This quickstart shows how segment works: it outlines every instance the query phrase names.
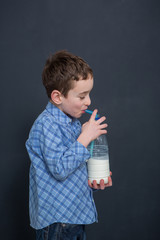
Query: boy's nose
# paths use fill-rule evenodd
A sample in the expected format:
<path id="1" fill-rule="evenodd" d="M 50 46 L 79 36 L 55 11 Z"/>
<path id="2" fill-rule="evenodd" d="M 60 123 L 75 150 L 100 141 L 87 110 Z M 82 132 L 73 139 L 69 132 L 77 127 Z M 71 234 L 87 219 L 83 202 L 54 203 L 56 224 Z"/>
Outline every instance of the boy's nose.
<path id="1" fill-rule="evenodd" d="M 91 100 L 89 96 L 86 98 L 86 102 L 85 105 L 89 106 L 91 104 Z"/>

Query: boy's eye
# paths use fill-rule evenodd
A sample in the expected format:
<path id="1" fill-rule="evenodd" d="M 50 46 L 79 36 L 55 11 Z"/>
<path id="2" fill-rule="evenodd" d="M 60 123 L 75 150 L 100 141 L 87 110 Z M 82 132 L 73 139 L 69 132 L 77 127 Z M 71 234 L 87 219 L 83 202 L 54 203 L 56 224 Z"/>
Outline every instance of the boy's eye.
<path id="1" fill-rule="evenodd" d="M 80 98 L 82 101 L 85 97 L 84 96 L 80 96 Z"/>

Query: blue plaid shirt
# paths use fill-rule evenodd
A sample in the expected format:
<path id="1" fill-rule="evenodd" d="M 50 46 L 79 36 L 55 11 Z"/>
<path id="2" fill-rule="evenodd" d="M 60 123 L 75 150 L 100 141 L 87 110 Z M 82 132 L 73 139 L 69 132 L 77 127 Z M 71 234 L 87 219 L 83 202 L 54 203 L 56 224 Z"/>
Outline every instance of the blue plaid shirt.
<path id="1" fill-rule="evenodd" d="M 75 118 L 71 119 L 59 109 L 50 102 L 49 102 L 45 110 L 40 115 L 34 123 L 31 129 L 28 140 L 26 142 L 26 147 L 31 160 L 30 173 L 30 189 L 29 200 L 30 218 L 31 226 L 36 229 L 41 229 L 55 222 L 60 222 L 74 224 L 90 224 L 97 221 L 97 213 L 92 194 L 92 190 L 88 185 L 88 177 L 86 165 L 86 160 L 91 156 L 85 147 L 77 141 L 77 139 L 81 131 L 81 123 Z"/>

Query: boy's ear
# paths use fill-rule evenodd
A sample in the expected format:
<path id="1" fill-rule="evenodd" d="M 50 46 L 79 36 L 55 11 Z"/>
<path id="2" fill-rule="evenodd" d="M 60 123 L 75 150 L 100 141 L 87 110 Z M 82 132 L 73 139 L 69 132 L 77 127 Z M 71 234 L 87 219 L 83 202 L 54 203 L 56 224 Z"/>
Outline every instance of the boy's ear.
<path id="1" fill-rule="evenodd" d="M 61 104 L 62 100 L 62 94 L 57 90 L 53 90 L 51 94 L 51 99 L 54 103 L 58 105 Z"/>

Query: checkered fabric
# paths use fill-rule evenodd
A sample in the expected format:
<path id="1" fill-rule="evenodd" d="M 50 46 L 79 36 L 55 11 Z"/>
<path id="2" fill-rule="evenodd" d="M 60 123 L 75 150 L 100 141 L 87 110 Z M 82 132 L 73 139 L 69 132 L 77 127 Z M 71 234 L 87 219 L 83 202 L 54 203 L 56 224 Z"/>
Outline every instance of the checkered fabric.
<path id="1" fill-rule="evenodd" d="M 92 194 L 92 190 L 88 185 L 88 176 L 87 172 L 86 161 L 90 156 L 88 150 L 76 140 L 81 132 L 81 124 L 77 119 L 68 117 L 68 116 L 50 102 L 46 105 L 46 108 L 39 116 L 34 123 L 31 129 L 28 140 L 26 142 L 26 147 L 31 161 L 30 170 L 29 208 L 30 212 L 30 218 L 31 226 L 36 229 L 41 229 L 55 222 L 58 222 L 74 224 L 90 224 L 97 221 L 97 213 Z"/>

